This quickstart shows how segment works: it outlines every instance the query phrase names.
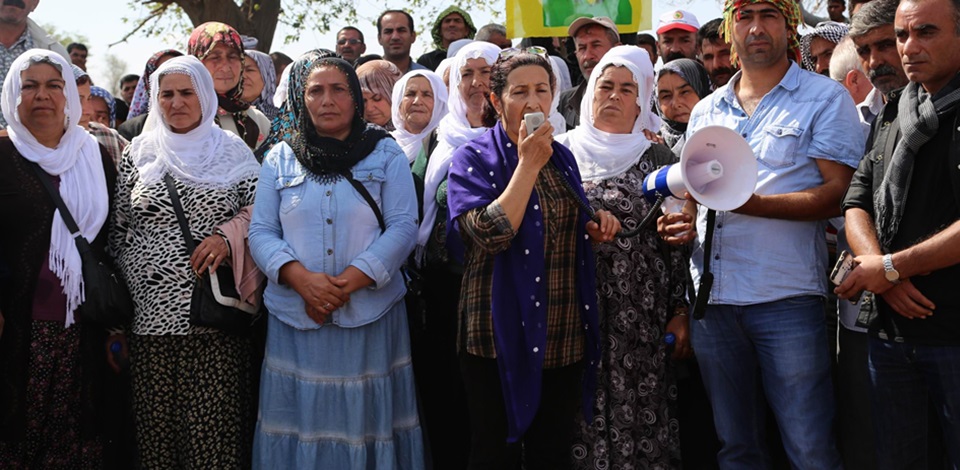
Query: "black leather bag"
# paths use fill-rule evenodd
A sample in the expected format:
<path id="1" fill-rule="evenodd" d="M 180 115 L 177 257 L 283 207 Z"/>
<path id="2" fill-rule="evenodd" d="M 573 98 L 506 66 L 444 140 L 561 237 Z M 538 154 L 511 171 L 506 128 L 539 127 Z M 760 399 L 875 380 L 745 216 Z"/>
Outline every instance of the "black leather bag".
<path id="1" fill-rule="evenodd" d="M 33 168 L 59 211 L 65 224 L 72 234 L 82 261 L 82 274 L 84 285 L 84 300 L 77 310 L 77 317 L 82 322 L 97 323 L 108 327 L 119 326 L 129 323 L 133 315 L 134 305 L 127 286 L 124 279 L 112 264 L 99 258 L 85 238 L 80 233 L 80 229 L 66 206 L 59 193 L 50 180 L 50 176 L 36 163 L 31 163 Z"/>
<path id="2" fill-rule="evenodd" d="M 259 309 L 255 309 L 241 299 L 234 280 L 232 268 L 222 264 L 212 273 L 205 273 L 199 276 L 192 292 L 189 322 L 197 326 L 216 328 L 228 333 L 239 335 L 249 335 L 259 316 Z M 186 244 L 188 254 L 192 254 L 196 247 L 196 243 L 193 239 L 176 189 L 172 177 L 166 175 L 164 179 Z"/>

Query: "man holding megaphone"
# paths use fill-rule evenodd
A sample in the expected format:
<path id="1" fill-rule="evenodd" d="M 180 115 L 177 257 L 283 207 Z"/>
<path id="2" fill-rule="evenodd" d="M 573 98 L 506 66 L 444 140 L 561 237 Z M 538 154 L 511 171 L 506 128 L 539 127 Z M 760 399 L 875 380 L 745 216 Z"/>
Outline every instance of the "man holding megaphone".
<path id="1" fill-rule="evenodd" d="M 721 37 L 731 43 L 732 60 L 742 68 L 730 81 L 694 107 L 688 124 L 688 144 L 707 140 L 703 147 L 683 153 L 717 154 L 707 159 L 689 156 L 684 184 L 702 205 L 689 200 L 683 213 L 666 214 L 658 223 L 662 237 L 674 244 L 693 242 L 691 274 L 698 289 L 699 318 L 691 322 L 693 342 L 713 409 L 717 431 L 723 445 L 717 457 L 721 468 L 767 468 L 771 462 L 765 446 L 765 397 L 775 415 L 793 469 L 837 469 L 842 467 L 832 430 L 835 410 L 823 310 L 826 291 L 825 219 L 839 215 L 839 203 L 863 151 L 864 138 L 851 97 L 840 84 L 800 68 L 797 27 L 802 17 L 796 1 L 726 0 Z M 730 128 L 746 140 L 756 164 L 756 183 L 745 203 L 734 208 L 712 202 L 733 199 L 724 188 L 731 185 L 710 183 L 699 188 L 694 180 L 716 161 L 721 165 L 733 160 L 720 144 L 708 145 L 710 139 L 694 138 L 699 130 L 715 133 L 713 126 Z M 724 168 L 715 181 L 737 173 Z"/>

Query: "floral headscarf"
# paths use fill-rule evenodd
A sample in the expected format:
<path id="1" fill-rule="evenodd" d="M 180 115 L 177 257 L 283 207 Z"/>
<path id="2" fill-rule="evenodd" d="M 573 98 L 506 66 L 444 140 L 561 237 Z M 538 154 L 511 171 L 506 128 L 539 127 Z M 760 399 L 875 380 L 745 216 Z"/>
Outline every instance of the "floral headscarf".
<path id="1" fill-rule="evenodd" d="M 801 11 L 797 0 L 725 0 L 722 16 L 723 20 L 720 28 L 721 38 L 731 45 L 731 65 L 738 65 L 739 61 L 737 50 L 732 40 L 733 34 L 733 24 L 736 19 L 737 12 L 740 8 L 757 3 L 769 3 L 773 5 L 782 13 L 786 20 L 790 56 L 795 62 L 801 63 L 800 47 L 798 27 L 802 22 Z"/>
<path id="2" fill-rule="evenodd" d="M 253 50 L 245 50 L 247 56 L 255 61 L 259 69 L 264 85 L 259 97 L 251 103 L 254 106 L 262 112 L 271 120 L 276 117 L 279 110 L 274 104 L 273 100 L 276 89 L 276 71 L 272 60 L 269 55 L 259 51 Z"/>
<path id="3" fill-rule="evenodd" d="M 240 57 L 240 63 L 239 78 L 236 86 L 223 94 L 217 94 L 218 106 L 232 117 L 240 137 L 253 149 L 257 147 L 257 138 L 260 131 L 255 121 L 246 113 L 251 105 L 242 99 L 243 91 L 243 72 L 245 58 L 244 47 L 242 39 L 238 32 L 232 27 L 226 24 L 218 22 L 207 22 L 197 27 L 190 36 L 188 44 L 188 54 L 196 57 L 202 62 L 214 49 L 219 44 L 223 44 L 237 51 Z M 216 121 L 220 126 L 219 112 Z"/>
<path id="4" fill-rule="evenodd" d="M 334 181 L 373 151 L 378 142 L 389 135 L 383 128 L 363 121 L 364 103 L 359 81 L 353 66 L 337 56 L 334 52 L 324 49 L 316 49 L 303 55 L 291 64 L 286 99 L 272 125 L 270 135 L 260 149 L 268 149 L 280 141 L 285 141 L 293 150 L 299 162 L 311 173 L 311 177 L 322 182 Z M 350 93 L 354 103 L 354 113 L 351 132 L 347 138 L 343 140 L 318 135 L 311 119 L 305 103 L 305 92 L 307 79 L 313 71 L 322 66 L 333 66 L 346 76 Z"/>
<path id="5" fill-rule="evenodd" d="M 174 57 L 183 56 L 182 52 L 172 49 L 166 49 L 156 53 L 147 61 L 144 72 L 141 76 L 135 90 L 127 117 L 128 120 L 140 115 L 146 114 L 149 110 L 149 80 L 150 76 L 158 67 L 159 62 L 166 56 Z"/>
<path id="6" fill-rule="evenodd" d="M 91 86 L 91 96 L 100 98 L 104 100 L 108 107 L 110 119 L 109 124 L 111 128 L 115 127 L 116 114 L 114 97 L 105 89 L 98 86 Z"/>

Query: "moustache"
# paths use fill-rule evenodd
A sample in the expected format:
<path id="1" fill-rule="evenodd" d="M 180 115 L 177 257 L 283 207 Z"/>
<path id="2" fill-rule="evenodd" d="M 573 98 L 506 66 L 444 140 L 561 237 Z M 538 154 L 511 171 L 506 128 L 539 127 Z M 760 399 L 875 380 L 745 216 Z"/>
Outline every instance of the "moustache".
<path id="1" fill-rule="evenodd" d="M 710 74 L 712 79 L 713 78 L 724 74 L 731 75 L 735 74 L 737 70 L 732 67 L 716 67 Z"/>
<path id="2" fill-rule="evenodd" d="M 23 0 L 3 0 L 2 6 L 11 6 L 23 9 L 27 8 Z"/>
<path id="3" fill-rule="evenodd" d="M 666 63 L 679 59 L 686 58 L 686 57 L 683 53 L 679 52 L 671 52 L 664 56 L 664 61 L 662 62 Z"/>
<path id="4" fill-rule="evenodd" d="M 871 69 L 868 74 L 868 80 L 873 81 L 878 78 L 888 76 L 896 76 L 896 71 L 892 65 L 885 64 L 875 69 Z"/>

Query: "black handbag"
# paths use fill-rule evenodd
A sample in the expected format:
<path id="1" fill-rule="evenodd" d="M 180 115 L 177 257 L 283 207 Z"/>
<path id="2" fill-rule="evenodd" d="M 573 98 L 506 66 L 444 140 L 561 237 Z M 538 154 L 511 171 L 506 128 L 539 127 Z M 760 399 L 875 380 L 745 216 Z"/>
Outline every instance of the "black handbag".
<path id="1" fill-rule="evenodd" d="M 422 297 L 423 283 L 423 276 L 415 267 L 415 263 L 409 259 L 400 269 L 400 273 L 404 281 L 407 292 L 404 299 L 408 317 L 408 322 L 411 332 L 421 331 L 425 328 L 426 318 L 426 308 Z M 378 222 L 382 233 L 386 231 L 386 225 L 380 209 L 375 200 L 363 184 L 354 178 L 350 169 L 341 173 L 370 206 Z"/>
<path id="2" fill-rule="evenodd" d="M 259 309 L 251 306 L 241 299 L 234 280 L 232 269 L 222 263 L 214 272 L 198 275 L 192 294 L 189 321 L 192 325 L 215 328 L 235 335 L 249 335 L 259 316 Z M 185 242 L 188 255 L 192 254 L 196 247 L 175 186 L 172 177 L 168 174 L 164 178 Z"/>
<path id="3" fill-rule="evenodd" d="M 31 162 L 32 167 L 57 208 L 65 224 L 72 234 L 82 261 L 82 276 L 84 284 L 84 300 L 77 310 L 77 317 L 82 322 L 89 322 L 111 327 L 127 324 L 132 319 L 134 307 L 126 282 L 113 265 L 97 256 L 87 241 L 82 235 L 78 226 L 61 197 L 59 192 L 53 185 L 49 176 L 38 164 Z"/>

